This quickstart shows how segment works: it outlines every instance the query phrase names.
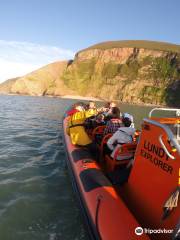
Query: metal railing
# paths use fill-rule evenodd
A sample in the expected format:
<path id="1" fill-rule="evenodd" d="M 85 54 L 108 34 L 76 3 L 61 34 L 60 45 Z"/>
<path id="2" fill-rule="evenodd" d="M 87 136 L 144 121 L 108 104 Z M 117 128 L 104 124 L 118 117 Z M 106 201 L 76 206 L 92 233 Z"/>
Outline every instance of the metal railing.
<path id="1" fill-rule="evenodd" d="M 152 124 L 161 128 L 165 131 L 168 137 L 168 141 L 169 140 L 172 147 L 176 148 L 176 149 L 180 156 L 180 146 L 177 140 L 174 136 L 172 132 L 169 127 L 156 121 L 145 118 L 144 121 L 148 123 Z M 162 139 L 162 135 L 160 135 L 159 137 L 158 135 L 159 141 L 160 143 L 166 153 L 170 158 L 174 160 L 175 158 L 175 157 L 171 155 L 167 149 Z"/>
<path id="2" fill-rule="evenodd" d="M 152 113 L 155 111 L 162 111 L 171 112 L 175 112 L 177 117 L 180 116 L 180 109 L 174 108 L 153 108 L 149 113 L 149 117 L 150 119 L 152 117 Z"/>
<path id="3" fill-rule="evenodd" d="M 156 111 L 160 111 L 171 112 L 175 112 L 176 116 L 176 117 L 180 117 L 180 109 L 176 108 L 153 108 L 149 113 L 149 118 L 153 117 L 152 116 L 152 113 Z M 174 126 L 177 127 L 177 133 L 176 135 L 177 141 L 180 141 L 180 124 L 178 123 Z"/>

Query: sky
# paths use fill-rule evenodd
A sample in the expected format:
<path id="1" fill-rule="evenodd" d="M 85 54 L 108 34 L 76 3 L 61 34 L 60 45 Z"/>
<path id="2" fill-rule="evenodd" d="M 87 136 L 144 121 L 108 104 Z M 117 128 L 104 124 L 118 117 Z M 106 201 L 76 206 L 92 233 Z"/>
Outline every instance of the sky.
<path id="1" fill-rule="evenodd" d="M 180 9 L 180 0 L 67 0 L 33 0 L 29 1 L 23 0 L 0 0 L 0 82 L 13 77 L 21 76 L 49 63 L 66 59 L 73 59 L 76 52 L 97 43 L 115 40 L 150 40 L 168 42 L 176 44 L 180 44 L 180 19 L 179 15 Z"/>

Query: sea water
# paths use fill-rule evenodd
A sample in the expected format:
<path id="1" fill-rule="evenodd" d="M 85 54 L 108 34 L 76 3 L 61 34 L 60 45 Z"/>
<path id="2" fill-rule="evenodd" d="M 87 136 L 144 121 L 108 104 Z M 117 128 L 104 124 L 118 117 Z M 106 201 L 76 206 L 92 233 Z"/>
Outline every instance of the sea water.
<path id="1" fill-rule="evenodd" d="M 66 165 L 66 158 L 62 134 L 62 118 L 66 109 L 77 100 L 72 100 L 56 98 L 21 96 L 0 96 L 0 240 L 78 240 L 88 240 L 87 231 L 84 228 L 82 217 L 72 189 L 71 182 Z M 120 104 L 121 111 L 132 113 L 134 116 L 136 125 L 140 128 L 141 119 L 146 116 L 150 109 L 149 107 L 144 107 L 127 105 Z"/>

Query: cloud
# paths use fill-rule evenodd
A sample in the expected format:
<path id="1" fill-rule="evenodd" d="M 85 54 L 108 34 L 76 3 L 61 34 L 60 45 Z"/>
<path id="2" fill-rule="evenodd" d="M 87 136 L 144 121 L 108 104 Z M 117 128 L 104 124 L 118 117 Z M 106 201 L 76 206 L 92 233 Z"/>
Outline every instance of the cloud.
<path id="1" fill-rule="evenodd" d="M 8 79 L 25 75 L 26 74 L 41 67 L 42 65 L 26 63 L 11 61 L 6 60 L 2 58 L 0 58 L 0 82 L 2 82 Z"/>
<path id="2" fill-rule="evenodd" d="M 22 76 L 47 64 L 53 62 L 61 60 L 70 59 L 74 58 L 74 54 L 75 53 L 70 50 L 66 49 L 62 49 L 58 47 L 54 46 L 43 45 L 31 43 L 29 42 L 24 42 L 10 41 L 0 40 L 0 82 L 4 81 L 7 79 L 15 77 Z"/>

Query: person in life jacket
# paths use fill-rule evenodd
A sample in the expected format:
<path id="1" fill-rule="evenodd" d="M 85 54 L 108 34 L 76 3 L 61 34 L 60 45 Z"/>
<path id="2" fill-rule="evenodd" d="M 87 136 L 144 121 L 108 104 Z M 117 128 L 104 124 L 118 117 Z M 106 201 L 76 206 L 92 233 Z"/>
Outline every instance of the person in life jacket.
<path id="1" fill-rule="evenodd" d="M 85 123 L 85 127 L 86 131 L 88 129 L 92 129 L 93 127 L 93 123 L 95 120 L 98 113 L 98 109 L 97 109 L 94 101 L 90 101 L 87 106 L 86 110 L 87 110 L 88 115 L 90 115 L 90 117 L 86 118 Z"/>
<path id="2" fill-rule="evenodd" d="M 79 112 L 78 107 L 79 106 L 75 104 L 73 108 L 72 108 L 67 111 L 65 116 L 67 117 L 68 116 L 72 116 L 74 113 Z M 77 108 L 76 109 L 76 107 L 77 107 Z"/>
<path id="3" fill-rule="evenodd" d="M 120 127 L 107 142 L 107 145 L 109 149 L 110 149 L 112 153 L 111 152 L 111 157 L 114 158 L 114 153 L 115 153 L 117 148 L 121 145 L 126 144 L 124 143 L 129 143 L 133 142 L 133 137 L 135 132 L 135 128 L 133 127 L 131 127 L 131 123 L 132 123 L 130 118 L 125 117 L 125 118 L 122 119 L 124 126 L 125 127 Z M 122 159 L 118 159 L 116 160 L 120 160 Z M 124 159 L 126 159 L 125 157 Z"/>
<path id="4" fill-rule="evenodd" d="M 90 101 L 87 106 L 87 111 L 90 116 L 90 117 L 97 114 L 98 112 L 98 110 L 97 109 L 94 101 Z"/>
<path id="5" fill-rule="evenodd" d="M 78 107 L 81 106 L 84 108 L 86 107 L 86 104 L 82 102 L 78 102 L 74 104 L 70 107 L 70 108 L 66 110 L 65 115 L 65 117 L 72 116 L 74 113 L 79 112 Z"/>
<path id="6" fill-rule="evenodd" d="M 84 109 L 82 106 L 76 106 L 76 108 L 78 111 L 71 116 L 69 117 L 68 126 L 66 130 L 68 135 L 70 136 L 71 141 L 73 145 L 85 146 L 91 144 L 92 142 L 85 130 L 84 125 L 85 120 L 89 117 L 93 115 L 94 113 Z"/>

